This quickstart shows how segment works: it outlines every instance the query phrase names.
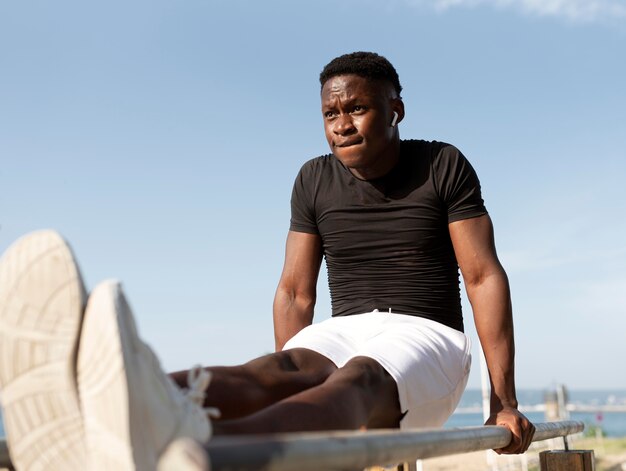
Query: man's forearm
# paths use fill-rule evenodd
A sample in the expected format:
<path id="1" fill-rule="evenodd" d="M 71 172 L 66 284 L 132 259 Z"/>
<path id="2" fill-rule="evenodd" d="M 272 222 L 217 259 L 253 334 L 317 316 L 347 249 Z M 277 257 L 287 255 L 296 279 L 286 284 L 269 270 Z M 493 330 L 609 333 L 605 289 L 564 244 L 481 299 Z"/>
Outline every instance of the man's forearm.
<path id="1" fill-rule="evenodd" d="M 492 413 L 506 407 L 517 408 L 514 373 L 514 359 L 515 353 L 514 334 L 509 286 L 505 271 L 499 271 L 485 277 L 480 283 L 467 286 L 468 296 L 472 305 L 476 327 L 488 367 L 491 384 L 491 407 Z"/>
<path id="2" fill-rule="evenodd" d="M 274 299 L 273 316 L 274 324 L 275 350 L 280 351 L 288 340 L 301 330 L 312 323 L 315 301 L 315 299 L 294 293 L 279 288 Z"/>
<path id="3" fill-rule="evenodd" d="M 456 256 L 464 278 L 469 299 L 472 305 L 476 327 L 488 366 L 491 385 L 491 410 L 486 425 L 499 425 L 507 427 L 511 432 L 511 442 L 506 446 L 497 450 L 498 453 L 522 453 L 528 449 L 534 432 L 534 427 L 523 414 L 519 412 L 515 389 L 514 368 L 515 349 L 510 292 L 507 276 L 497 258 L 491 221 L 488 215 L 454 222 L 449 225 Z"/>

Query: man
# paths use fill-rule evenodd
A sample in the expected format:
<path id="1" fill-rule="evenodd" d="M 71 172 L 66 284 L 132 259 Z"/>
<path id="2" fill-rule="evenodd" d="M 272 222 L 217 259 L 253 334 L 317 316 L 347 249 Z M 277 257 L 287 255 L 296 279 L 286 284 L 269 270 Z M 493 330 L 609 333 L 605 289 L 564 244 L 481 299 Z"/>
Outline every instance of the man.
<path id="1" fill-rule="evenodd" d="M 196 369 L 171 375 L 184 394 L 163 374 L 153 353 L 139 338 L 119 282 L 104 282 L 94 289 L 87 303 L 77 267 L 68 246 L 52 231 L 26 236 L 7 252 L 0 267 L 3 352 L 0 365 L 13 365 L 0 373 L 10 446 L 17 468 L 45 464 L 50 469 L 80 469 L 79 462 L 106 469 L 154 469 L 165 450 L 178 436 L 208 441 L 212 428 L 200 405 L 217 408 L 222 416 L 212 424 L 213 434 L 259 433 L 316 430 L 441 426 L 454 409 L 466 384 L 470 361 L 468 340 L 463 331 L 459 291 L 459 266 L 462 273 L 491 377 L 491 415 L 487 423 L 508 426 L 514 439 L 500 453 L 523 453 L 531 443 L 534 427 L 518 410 L 515 392 L 513 326 L 508 281 L 496 255 L 491 221 L 484 207 L 476 173 L 455 147 L 438 142 L 400 141 L 398 126 L 405 114 L 397 72 L 386 59 L 374 53 L 353 53 L 333 59 L 320 75 L 322 110 L 325 132 L 332 154 L 306 162 L 296 180 L 292 197 L 292 219 L 286 245 L 285 263 L 274 302 L 276 352 L 239 366 Z M 333 318 L 312 325 L 319 269 L 323 256 L 327 263 L 333 310 Z M 44 434 L 60 422 L 67 428 L 69 437 Z M 32 372 L 41 370 L 64 378 L 57 385 Z M 60 401 L 63 406 L 45 407 L 50 401 Z"/>

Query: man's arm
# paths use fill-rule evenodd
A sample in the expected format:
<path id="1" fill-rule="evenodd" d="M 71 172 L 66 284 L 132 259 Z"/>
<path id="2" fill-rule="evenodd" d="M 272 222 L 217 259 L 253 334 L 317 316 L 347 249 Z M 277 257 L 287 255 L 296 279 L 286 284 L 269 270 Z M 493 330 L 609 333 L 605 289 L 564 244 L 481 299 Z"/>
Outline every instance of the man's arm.
<path id="1" fill-rule="evenodd" d="M 458 263 L 465 282 L 466 290 L 472 307 L 477 332 L 486 358 L 491 384 L 491 410 L 487 425 L 504 425 L 511 430 L 513 437 L 509 445 L 496 451 L 500 453 L 523 453 L 530 445 L 534 431 L 534 427 L 523 414 L 518 411 L 514 377 L 514 336 L 510 292 L 507 276 L 497 257 L 494 240 L 492 222 L 488 215 L 454 222 L 449 225 L 450 234 Z"/>
<path id="2" fill-rule="evenodd" d="M 316 299 L 316 286 L 322 258 L 322 248 L 321 239 L 318 235 L 291 231 L 287 235 L 285 262 L 274 300 L 273 309 L 275 344 L 276 351 L 281 351 L 285 343 L 299 331 L 312 323 L 314 307 Z"/>

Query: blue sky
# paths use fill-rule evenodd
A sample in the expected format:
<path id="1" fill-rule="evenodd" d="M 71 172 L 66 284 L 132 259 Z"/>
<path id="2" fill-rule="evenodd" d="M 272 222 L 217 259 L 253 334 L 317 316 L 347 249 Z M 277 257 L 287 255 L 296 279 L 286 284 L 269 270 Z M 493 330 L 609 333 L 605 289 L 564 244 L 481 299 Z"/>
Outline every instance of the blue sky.
<path id="1" fill-rule="evenodd" d="M 626 388 L 621 362 L 626 356 L 626 221 L 626 156 L 626 2 L 614 0 L 416 0 L 316 2 L 216 0 L 83 2 L 61 1 L 0 2 L 0 250 L 19 236 L 36 228 L 53 227 L 69 239 L 77 254 L 89 288 L 104 278 L 122 279 L 142 332 L 158 353 L 167 369 L 185 368 L 195 363 L 233 364 L 273 350 L 271 304 L 282 265 L 292 181 L 303 162 L 327 151 L 319 108 L 318 72 L 332 57 L 356 50 L 373 50 L 388 57 L 400 73 L 407 115 L 399 127 L 402 137 L 452 142 L 466 154 L 480 175 L 486 203 L 494 221 L 498 251 L 511 280 L 517 337 L 517 383 L 520 388 L 543 388 L 562 382 L 573 388 Z M 321 273 L 316 320 L 327 318 L 331 309 L 324 277 Z M 479 386 L 477 341 L 466 302 L 466 329 L 474 339 L 474 366 L 469 386 Z"/>

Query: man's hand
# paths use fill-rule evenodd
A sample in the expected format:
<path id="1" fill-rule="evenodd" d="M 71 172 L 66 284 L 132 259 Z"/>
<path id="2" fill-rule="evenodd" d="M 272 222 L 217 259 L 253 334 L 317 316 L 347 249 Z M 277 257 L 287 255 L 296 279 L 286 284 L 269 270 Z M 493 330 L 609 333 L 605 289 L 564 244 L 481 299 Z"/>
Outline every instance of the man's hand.
<path id="1" fill-rule="evenodd" d="M 520 454 L 525 452 L 531 444 L 535 429 L 534 425 L 520 412 L 516 408 L 510 407 L 505 407 L 500 410 L 492 414 L 484 425 L 492 425 L 505 426 L 511 431 L 512 437 L 511 442 L 505 447 L 493 451 L 499 454 Z"/>

